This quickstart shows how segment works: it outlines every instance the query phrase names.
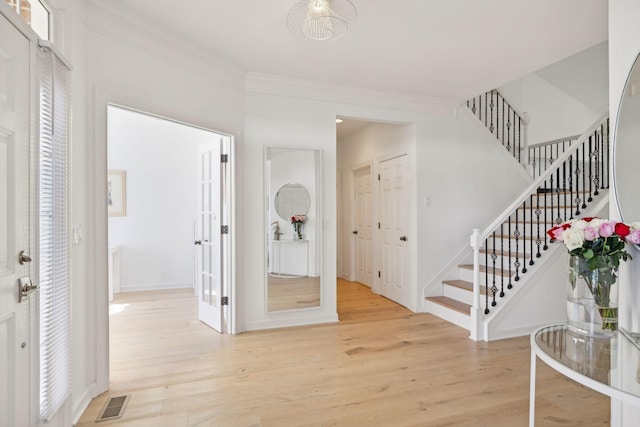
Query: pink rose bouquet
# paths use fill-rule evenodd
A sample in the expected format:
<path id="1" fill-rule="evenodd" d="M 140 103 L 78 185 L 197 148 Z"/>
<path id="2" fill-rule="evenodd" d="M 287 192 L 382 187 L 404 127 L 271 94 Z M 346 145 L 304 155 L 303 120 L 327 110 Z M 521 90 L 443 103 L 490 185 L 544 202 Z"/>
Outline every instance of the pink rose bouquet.
<path id="1" fill-rule="evenodd" d="M 304 215 L 293 215 L 292 217 L 291 215 L 290 222 L 291 224 L 302 223 L 306 220 L 306 216 Z"/>
<path id="2" fill-rule="evenodd" d="M 553 241 L 563 242 L 572 258 L 569 267 L 569 282 L 571 286 L 570 295 L 576 292 L 576 285 L 582 281 L 586 284 L 593 297 L 602 321 L 601 329 L 613 331 L 617 329 L 617 298 L 611 299 L 613 286 L 616 282 L 618 269 L 621 260 L 626 261 L 632 257 L 626 250 L 626 243 L 640 244 L 640 223 L 635 222 L 631 225 L 620 222 L 593 217 L 586 218 L 570 220 L 555 226 L 546 231 Z M 568 301 L 579 305 L 571 297 Z M 571 316 L 576 317 L 575 311 L 571 311 Z M 588 303 L 582 309 L 588 311 Z M 579 323 L 584 321 L 573 319 Z"/>
<path id="3" fill-rule="evenodd" d="M 620 222 L 594 217 L 585 217 L 564 222 L 551 228 L 547 232 L 552 241 L 559 241 L 564 243 L 570 255 L 578 256 L 589 261 L 589 267 L 592 271 L 599 267 L 595 257 L 600 256 L 606 257 L 611 266 L 617 268 L 621 260 L 625 261 L 631 257 L 625 248 L 626 243 L 640 244 L 640 222 L 635 222 L 630 225 Z"/>

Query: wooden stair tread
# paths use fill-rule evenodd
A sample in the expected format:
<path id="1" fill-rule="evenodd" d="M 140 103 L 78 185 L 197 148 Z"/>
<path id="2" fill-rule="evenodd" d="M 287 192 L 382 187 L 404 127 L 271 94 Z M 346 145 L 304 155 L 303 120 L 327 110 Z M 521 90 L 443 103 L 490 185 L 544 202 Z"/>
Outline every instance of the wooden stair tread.
<path id="1" fill-rule="evenodd" d="M 445 280 L 441 283 L 471 292 L 473 292 L 473 283 L 467 281 L 461 280 Z M 480 293 L 482 294 L 486 294 L 486 289 L 484 286 L 480 286 Z"/>
<path id="2" fill-rule="evenodd" d="M 509 270 L 501 271 L 500 269 L 496 269 L 495 274 L 497 275 L 501 275 L 505 277 L 507 277 L 511 276 L 516 273 L 513 273 L 515 272 Z M 480 265 L 480 272 L 485 272 L 494 273 L 494 269 L 492 267 L 488 267 L 483 265 Z M 471 264 L 464 264 L 457 266 L 460 268 L 471 270 L 473 270 L 473 265 Z"/>
<path id="3" fill-rule="evenodd" d="M 432 297 L 427 297 L 426 299 L 435 303 L 446 307 L 461 313 L 465 315 L 470 315 L 471 310 L 471 306 L 467 304 L 461 302 L 447 297 L 441 296 L 436 296 Z"/>

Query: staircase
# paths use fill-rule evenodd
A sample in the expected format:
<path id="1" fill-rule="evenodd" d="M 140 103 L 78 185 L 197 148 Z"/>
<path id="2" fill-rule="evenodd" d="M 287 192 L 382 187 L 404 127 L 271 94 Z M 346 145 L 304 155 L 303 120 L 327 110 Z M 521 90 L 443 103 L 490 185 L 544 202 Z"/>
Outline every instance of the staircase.
<path id="1" fill-rule="evenodd" d="M 609 140 L 608 115 L 604 115 L 582 135 L 569 137 L 529 147 L 519 146 L 513 142 L 527 138 L 516 131 L 515 140 L 508 136 L 511 131 L 494 134 L 502 142 L 503 138 L 509 141 L 504 145 L 532 176 L 533 183 L 485 229 L 472 231 L 470 247 L 459 255 L 457 264 L 446 273 L 440 284 L 430 290 L 425 302 L 425 310 L 470 331 L 470 338 L 477 340 L 488 340 L 527 333 L 535 327 L 557 320 L 542 307 L 536 320 L 536 309 L 531 306 L 534 300 L 549 299 L 549 292 L 564 295 L 564 286 L 549 283 L 548 273 L 553 268 L 563 271 L 555 276 L 563 283 L 566 264 L 557 262 L 562 256 L 549 257 L 550 252 L 567 253 L 562 244 L 551 245 L 546 232 L 553 225 L 577 217 L 607 215 L 609 178 Z M 492 90 L 478 101 L 466 103 L 482 122 L 495 126 L 500 120 L 489 118 L 493 104 L 503 105 L 497 113 L 509 118 L 503 129 L 513 129 L 513 123 L 527 123 L 509 110 Z M 529 325 L 524 324 L 517 312 L 527 310 Z M 505 328 L 504 321 L 523 324 Z M 485 106 L 478 117 L 479 105 Z"/>

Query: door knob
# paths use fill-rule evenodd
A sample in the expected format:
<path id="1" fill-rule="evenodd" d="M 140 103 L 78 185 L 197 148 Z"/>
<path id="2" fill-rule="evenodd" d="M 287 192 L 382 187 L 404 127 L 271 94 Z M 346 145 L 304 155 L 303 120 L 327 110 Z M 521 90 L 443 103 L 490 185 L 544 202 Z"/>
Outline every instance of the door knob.
<path id="1" fill-rule="evenodd" d="M 359 231 L 356 230 L 352 231 L 353 236 L 354 235 L 357 235 L 359 233 L 357 232 Z"/>
<path id="2" fill-rule="evenodd" d="M 18 259 L 19 264 L 24 265 L 22 264 L 28 263 L 32 261 L 31 257 L 27 254 L 26 254 L 24 250 L 22 250 L 19 252 Z"/>
<path id="3" fill-rule="evenodd" d="M 407 237 L 405 236 L 401 236 L 400 239 L 402 241 L 407 241 Z"/>
<path id="4" fill-rule="evenodd" d="M 34 285 L 29 277 L 25 276 L 18 279 L 18 299 L 20 304 L 33 290 L 38 289 L 38 285 Z"/>
<path id="5" fill-rule="evenodd" d="M 202 242 L 200 240 L 196 240 L 195 242 L 194 240 L 194 245 L 201 245 Z"/>

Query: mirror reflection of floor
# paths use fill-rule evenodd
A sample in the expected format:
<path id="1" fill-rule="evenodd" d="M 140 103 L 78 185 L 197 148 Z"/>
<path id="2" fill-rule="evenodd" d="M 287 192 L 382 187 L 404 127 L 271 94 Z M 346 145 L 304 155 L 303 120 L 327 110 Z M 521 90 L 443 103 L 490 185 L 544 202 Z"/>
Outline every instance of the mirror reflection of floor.
<path id="1" fill-rule="evenodd" d="M 268 275 L 268 312 L 275 311 L 316 307 L 320 306 L 320 277 L 279 278 Z"/>

